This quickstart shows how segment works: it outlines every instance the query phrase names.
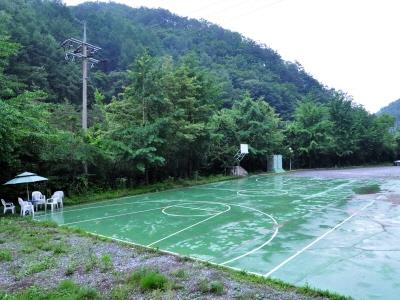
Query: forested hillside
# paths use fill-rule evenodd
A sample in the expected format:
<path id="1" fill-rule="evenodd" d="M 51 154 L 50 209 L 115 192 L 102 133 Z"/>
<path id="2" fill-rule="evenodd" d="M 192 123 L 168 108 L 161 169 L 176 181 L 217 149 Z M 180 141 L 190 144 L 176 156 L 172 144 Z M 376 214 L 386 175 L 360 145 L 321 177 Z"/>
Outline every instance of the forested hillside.
<path id="1" fill-rule="evenodd" d="M 395 118 L 395 126 L 396 128 L 400 128 L 400 99 L 397 100 L 392 102 L 388 105 L 380 109 L 378 113 L 377 112 L 378 115 L 387 114 Z"/>
<path id="2" fill-rule="evenodd" d="M 79 67 L 74 64 L 66 64 L 59 43 L 70 36 L 82 38 L 82 26 L 76 19 L 87 20 L 89 41 L 103 48 L 100 54 L 103 64 L 94 69 L 91 77 L 93 85 L 102 90 L 108 101 L 117 92 L 121 91 L 121 85 L 127 78 L 119 72 L 126 70 L 133 61 L 147 49 L 152 56 L 171 56 L 176 62 L 187 56 L 191 56 L 218 79 L 222 97 L 227 105 L 232 105 L 232 101 L 249 91 L 253 98 L 262 97 L 282 115 L 288 118 L 293 110 L 295 102 L 311 92 L 319 102 L 326 102 L 329 94 L 317 81 L 307 74 L 299 65 L 283 61 L 276 52 L 263 45 L 259 45 L 237 33 L 231 32 L 210 23 L 178 17 L 165 10 L 158 10 L 142 8 L 136 9 L 113 3 L 88 3 L 71 8 L 67 8 L 58 1 L 26 0 L 0 0 L 0 7 L 8 16 L 9 34 L 22 45 L 22 49 L 12 60 L 8 72 L 15 75 L 28 87 L 38 87 L 47 93 L 52 102 L 68 102 L 80 104 L 80 84 Z"/>
<path id="3" fill-rule="evenodd" d="M 0 0 L 0 180 L 4 180 L 23 170 L 34 171 L 52 179 L 49 184 L 73 193 L 79 193 L 94 188 L 115 188 L 162 180 L 168 178 L 183 178 L 223 172 L 234 163 L 232 159 L 240 143 L 250 143 L 250 153 L 242 163 L 250 171 L 265 170 L 267 154 L 280 153 L 287 157 L 293 148 L 292 158 L 296 167 L 314 167 L 356 164 L 387 161 L 396 156 L 398 151 L 398 134 L 389 132 L 394 120 L 390 117 L 371 115 L 344 93 L 326 89 L 302 69 L 300 65 L 283 61 L 277 53 L 240 35 L 203 21 L 190 20 L 176 16 L 164 10 L 138 9 L 111 3 L 90 3 L 70 8 L 58 1 L 42 0 Z M 89 131 L 84 132 L 80 130 L 81 92 L 81 67 L 78 62 L 66 62 L 59 43 L 69 36 L 81 38 L 81 25 L 76 19 L 87 19 L 89 41 L 102 47 L 100 64 L 90 71 Z M 86 174 L 84 164 L 89 168 Z"/>

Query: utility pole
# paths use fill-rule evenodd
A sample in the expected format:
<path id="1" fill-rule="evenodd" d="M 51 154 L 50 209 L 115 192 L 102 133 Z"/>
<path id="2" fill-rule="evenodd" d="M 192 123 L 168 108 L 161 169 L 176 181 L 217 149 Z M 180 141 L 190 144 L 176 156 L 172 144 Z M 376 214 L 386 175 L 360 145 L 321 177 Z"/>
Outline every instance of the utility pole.
<path id="1" fill-rule="evenodd" d="M 84 21 L 83 26 L 84 24 L 83 35 L 82 52 L 83 56 L 82 61 L 83 68 L 82 73 L 82 127 L 85 132 L 87 129 L 87 48 L 86 41 L 87 43 L 86 32 L 86 21 Z"/>
<path id="2" fill-rule="evenodd" d="M 88 62 L 92 68 L 95 64 L 100 62 L 100 61 L 91 57 L 98 51 L 102 49 L 97 46 L 87 43 L 86 28 L 86 21 L 83 21 L 83 41 L 73 38 L 69 38 L 61 43 L 61 47 L 64 47 L 65 57 L 66 60 L 75 61 L 75 59 L 82 60 L 82 128 L 85 133 L 88 127 L 87 104 L 87 91 L 88 69 Z"/>

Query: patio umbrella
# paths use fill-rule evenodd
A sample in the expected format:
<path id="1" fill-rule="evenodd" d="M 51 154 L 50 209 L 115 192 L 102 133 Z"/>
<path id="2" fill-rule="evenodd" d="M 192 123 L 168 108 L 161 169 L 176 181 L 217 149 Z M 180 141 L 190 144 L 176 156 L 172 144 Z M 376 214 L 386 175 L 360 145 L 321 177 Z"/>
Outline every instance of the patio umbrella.
<path id="1" fill-rule="evenodd" d="M 25 172 L 18 175 L 13 179 L 5 183 L 4 185 L 9 185 L 26 184 L 27 189 L 28 201 L 29 199 L 29 193 L 28 184 L 31 183 L 43 181 L 47 181 L 48 179 L 44 177 L 39 176 L 36 174 L 28 172 Z"/>

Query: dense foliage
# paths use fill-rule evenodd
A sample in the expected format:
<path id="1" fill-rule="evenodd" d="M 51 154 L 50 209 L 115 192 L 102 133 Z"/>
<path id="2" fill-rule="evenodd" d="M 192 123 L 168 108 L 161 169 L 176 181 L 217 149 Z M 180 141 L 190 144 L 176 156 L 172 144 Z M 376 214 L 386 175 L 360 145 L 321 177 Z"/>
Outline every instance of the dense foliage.
<path id="1" fill-rule="evenodd" d="M 305 72 L 300 65 L 284 61 L 276 52 L 264 45 L 260 45 L 238 34 L 207 22 L 179 17 L 161 9 L 132 8 L 114 3 L 87 3 L 74 7 L 65 7 L 60 1 L 44 0 L 0 0 L 0 9 L 6 18 L 10 36 L 22 46 L 18 54 L 13 57 L 7 72 L 18 77 L 21 91 L 24 87 L 44 90 L 51 102 L 62 103 L 67 101 L 80 106 L 80 66 L 75 63 L 66 63 L 59 43 L 69 37 L 81 38 L 82 26 L 77 20 L 87 20 L 89 42 L 101 46 L 100 57 L 102 63 L 92 70 L 90 90 L 92 96 L 95 85 L 105 95 L 105 99 L 108 103 L 113 96 L 122 91 L 122 87 L 127 81 L 125 70 L 147 49 L 152 57 L 170 56 L 175 61 L 180 61 L 185 54 L 195 57 L 199 65 L 205 68 L 218 79 L 218 85 L 221 90 L 219 97 L 226 106 L 231 106 L 234 100 L 242 96 L 248 91 L 253 98 L 262 97 L 284 117 L 289 117 L 294 108 L 296 102 L 311 92 L 319 102 L 326 102 L 330 93 L 317 81 Z M 91 96 L 90 103 L 95 104 Z"/>
<path id="2" fill-rule="evenodd" d="M 292 156 L 296 167 L 310 167 L 337 166 L 387 161 L 397 155 L 400 139 L 390 130 L 394 119 L 386 115 L 378 116 L 370 114 L 345 94 L 325 89 L 298 65 L 283 61 L 274 51 L 212 24 L 181 18 L 163 10 L 133 9 L 121 5 L 92 3 L 70 8 L 57 1 L 31 0 L 0 0 L 0 180 L 4 181 L 18 172 L 26 169 L 51 178 L 50 185 L 74 193 L 82 192 L 94 186 L 109 188 L 134 185 L 139 182 L 154 182 L 171 177 L 179 178 L 223 172 L 234 163 L 232 159 L 240 143 L 250 143 L 250 153 L 243 162 L 243 166 L 252 171 L 265 169 L 267 155 L 277 153 Z M 74 16 L 89 18 L 91 41 L 102 46 L 104 55 L 108 59 L 102 71 L 92 72 L 90 114 L 90 129 L 85 133 L 80 130 L 80 65 L 66 63 L 57 43 L 70 35 L 78 36 L 80 25 L 74 21 Z"/>

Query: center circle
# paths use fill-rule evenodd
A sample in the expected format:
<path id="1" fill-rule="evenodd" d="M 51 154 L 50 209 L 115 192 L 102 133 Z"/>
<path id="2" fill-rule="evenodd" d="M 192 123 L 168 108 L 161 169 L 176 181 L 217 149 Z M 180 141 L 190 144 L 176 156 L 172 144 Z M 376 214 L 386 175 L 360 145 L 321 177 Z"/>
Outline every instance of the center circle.
<path id="1" fill-rule="evenodd" d="M 194 202 L 185 202 L 165 207 L 162 209 L 162 213 L 169 216 L 180 217 L 203 217 L 214 216 L 226 212 L 230 210 L 230 206 L 225 204 L 220 203 L 202 202 L 204 203 Z"/>

